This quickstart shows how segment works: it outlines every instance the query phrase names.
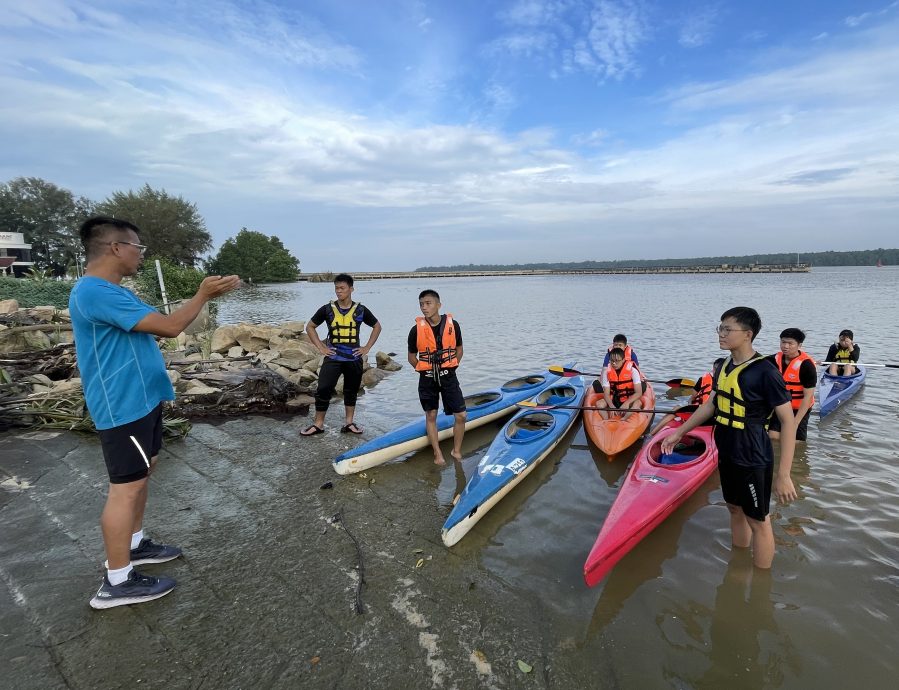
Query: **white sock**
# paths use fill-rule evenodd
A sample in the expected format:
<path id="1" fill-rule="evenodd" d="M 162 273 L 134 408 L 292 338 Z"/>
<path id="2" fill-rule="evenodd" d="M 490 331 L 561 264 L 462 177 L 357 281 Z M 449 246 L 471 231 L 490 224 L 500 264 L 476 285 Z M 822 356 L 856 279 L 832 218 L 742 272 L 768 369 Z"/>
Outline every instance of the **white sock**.
<path id="1" fill-rule="evenodd" d="M 133 534 L 131 540 L 131 549 L 134 549 L 138 547 L 141 541 L 144 537 L 144 532 L 142 528 L 141 530 Z"/>
<path id="2" fill-rule="evenodd" d="M 129 562 L 129 565 L 121 569 L 107 570 L 107 578 L 110 584 L 114 586 L 122 583 L 127 580 L 129 575 L 132 570 L 132 566 Z"/>

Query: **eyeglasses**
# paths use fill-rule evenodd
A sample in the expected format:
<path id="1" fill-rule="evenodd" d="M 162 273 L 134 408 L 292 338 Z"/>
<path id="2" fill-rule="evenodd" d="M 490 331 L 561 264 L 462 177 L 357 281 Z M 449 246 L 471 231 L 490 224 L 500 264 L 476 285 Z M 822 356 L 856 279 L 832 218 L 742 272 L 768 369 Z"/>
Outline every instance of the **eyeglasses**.
<path id="1" fill-rule="evenodd" d="M 116 244 L 126 244 L 137 248 L 141 256 L 142 256 L 146 253 L 147 247 L 146 245 L 125 241 L 112 241 L 108 242 L 103 242 L 99 244 L 103 244 L 109 245 Z"/>
<path id="2" fill-rule="evenodd" d="M 719 324 L 715 329 L 719 335 L 728 336 L 731 332 L 738 331 L 748 331 L 751 329 L 746 329 L 734 328 L 727 326 L 721 325 Z"/>

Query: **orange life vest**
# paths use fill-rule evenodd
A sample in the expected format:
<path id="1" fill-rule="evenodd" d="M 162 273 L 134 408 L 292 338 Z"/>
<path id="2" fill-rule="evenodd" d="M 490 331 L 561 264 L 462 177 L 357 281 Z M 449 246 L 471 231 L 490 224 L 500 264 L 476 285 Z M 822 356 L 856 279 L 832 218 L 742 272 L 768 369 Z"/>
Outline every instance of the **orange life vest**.
<path id="1" fill-rule="evenodd" d="M 712 374 L 710 372 L 706 372 L 699 380 L 699 388 L 697 391 L 697 396 L 694 403 L 700 405 L 707 401 L 712 390 L 713 380 Z"/>
<path id="2" fill-rule="evenodd" d="M 630 345 L 626 345 L 624 349 L 624 358 L 626 362 L 633 362 L 632 349 Z M 608 347 L 608 352 L 609 352 L 616 347 L 612 345 Z"/>
<path id="3" fill-rule="evenodd" d="M 610 363 L 607 373 L 607 376 L 613 401 L 617 407 L 626 400 L 635 394 L 635 388 L 633 378 L 633 371 L 635 368 L 631 361 L 625 360 L 624 364 L 618 372 Z"/>
<path id="4" fill-rule="evenodd" d="M 800 380 L 800 370 L 802 362 L 806 360 L 810 360 L 814 363 L 814 359 L 806 353 L 800 351 L 797 357 L 791 360 L 787 366 L 786 372 L 783 369 L 783 352 L 778 352 L 775 356 L 776 363 L 784 378 L 787 389 L 791 396 L 791 406 L 794 411 L 799 409 L 803 400 L 805 390 Z"/>
<path id="5" fill-rule="evenodd" d="M 441 333 L 441 341 L 442 349 L 438 351 L 436 339 L 431 325 L 425 317 L 416 317 L 417 335 L 416 345 L 418 362 L 415 367 L 417 371 L 425 372 L 432 371 L 436 365 L 441 369 L 446 369 L 458 367 L 459 363 L 456 357 L 456 334 L 452 314 L 446 314 L 443 323 Z"/>

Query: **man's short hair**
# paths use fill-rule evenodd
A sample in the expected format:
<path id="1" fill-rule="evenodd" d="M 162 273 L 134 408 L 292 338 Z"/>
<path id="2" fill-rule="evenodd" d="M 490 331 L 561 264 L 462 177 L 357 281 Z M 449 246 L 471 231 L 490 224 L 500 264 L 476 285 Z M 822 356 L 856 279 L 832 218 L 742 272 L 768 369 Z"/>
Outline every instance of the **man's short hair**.
<path id="1" fill-rule="evenodd" d="M 621 348 L 617 347 L 613 347 L 609 353 L 610 358 L 619 358 L 624 359 L 625 355 L 625 351 Z"/>
<path id="2" fill-rule="evenodd" d="M 752 308 L 743 306 L 737 306 L 726 311 L 720 316 L 721 321 L 731 318 L 739 325 L 751 331 L 751 341 L 753 341 L 760 331 L 762 326 L 761 318 L 756 310 Z"/>
<path id="3" fill-rule="evenodd" d="M 426 289 L 421 291 L 418 299 L 421 300 L 428 296 L 433 296 L 439 303 L 440 299 L 439 293 L 432 289 Z"/>
<path id="4" fill-rule="evenodd" d="M 334 284 L 341 283 L 345 283 L 349 286 L 352 287 L 354 283 L 354 278 L 350 275 L 345 273 L 341 273 L 336 275 L 333 281 Z"/>
<path id="5" fill-rule="evenodd" d="M 788 328 L 783 330 L 780 334 L 780 339 L 792 339 L 801 345 L 804 341 L 806 336 L 804 332 L 797 328 Z"/>
<path id="6" fill-rule="evenodd" d="M 140 236 L 140 229 L 135 225 L 125 220 L 102 216 L 96 216 L 88 219 L 82 223 L 78 232 L 88 260 L 101 253 L 99 248 L 110 234 L 131 231 Z"/>
<path id="7" fill-rule="evenodd" d="M 627 344 L 627 337 L 623 334 L 619 333 L 614 336 L 612 341 L 613 343 L 620 342 L 626 344 Z"/>
<path id="8" fill-rule="evenodd" d="M 840 330 L 839 337 L 844 337 L 844 336 L 850 339 L 850 340 L 854 340 L 854 336 L 853 331 L 848 329 L 845 329 L 841 331 Z"/>

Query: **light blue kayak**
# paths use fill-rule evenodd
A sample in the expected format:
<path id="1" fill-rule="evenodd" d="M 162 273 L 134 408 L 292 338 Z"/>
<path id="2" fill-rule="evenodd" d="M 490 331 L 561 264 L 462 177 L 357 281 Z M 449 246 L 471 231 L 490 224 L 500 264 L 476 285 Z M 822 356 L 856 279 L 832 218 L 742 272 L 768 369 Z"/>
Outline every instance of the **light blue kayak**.
<path id="1" fill-rule="evenodd" d="M 833 412 L 841 405 L 859 392 L 865 381 L 866 369 L 859 365 L 857 373 L 851 376 L 836 376 L 826 373 L 822 374 L 819 386 L 819 417 L 823 418 Z"/>
<path id="2" fill-rule="evenodd" d="M 522 410 L 511 419 L 497 436 L 480 462 L 443 526 L 442 538 L 447 547 L 456 544 L 479 520 L 526 476 L 557 446 L 576 420 L 580 410 L 552 408 L 547 410 Z M 531 399 L 539 405 L 555 405 L 580 406 L 584 396 L 584 384 L 581 377 L 574 377 L 546 389 Z"/>
<path id="3" fill-rule="evenodd" d="M 343 475 L 357 473 L 428 446 L 424 416 L 418 419 L 362 444 L 338 456 L 332 464 L 337 473 Z M 542 372 L 514 379 L 497 388 L 465 397 L 467 416 L 465 430 L 473 429 L 510 414 L 517 409 L 516 404 L 530 398 L 562 378 L 546 370 Z M 438 438 L 443 440 L 453 435 L 454 416 L 442 413 L 437 416 Z"/>

